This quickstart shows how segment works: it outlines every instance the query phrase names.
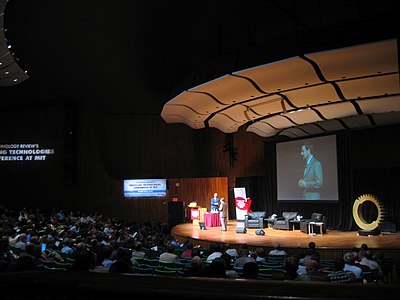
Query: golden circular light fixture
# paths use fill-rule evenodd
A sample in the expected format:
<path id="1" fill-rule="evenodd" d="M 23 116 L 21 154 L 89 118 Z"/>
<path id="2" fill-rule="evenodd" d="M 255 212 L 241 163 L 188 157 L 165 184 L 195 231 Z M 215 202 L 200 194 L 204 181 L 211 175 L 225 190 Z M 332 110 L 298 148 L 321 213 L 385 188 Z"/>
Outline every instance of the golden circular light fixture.
<path id="1" fill-rule="evenodd" d="M 370 194 L 366 194 L 362 195 L 356 199 L 353 205 L 353 217 L 357 225 L 362 229 L 368 231 L 372 231 L 378 228 L 379 226 L 382 222 L 385 214 L 383 206 L 375 196 Z M 375 220 L 370 223 L 366 222 L 366 221 L 363 216 L 362 211 L 363 204 L 368 201 L 374 204 L 377 210 L 378 214 L 376 220 Z"/>

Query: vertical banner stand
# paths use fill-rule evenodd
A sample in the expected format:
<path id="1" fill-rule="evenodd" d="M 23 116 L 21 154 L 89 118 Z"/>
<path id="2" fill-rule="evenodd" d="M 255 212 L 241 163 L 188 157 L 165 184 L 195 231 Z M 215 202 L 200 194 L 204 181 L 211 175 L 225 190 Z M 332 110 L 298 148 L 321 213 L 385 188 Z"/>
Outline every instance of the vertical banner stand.
<path id="1" fill-rule="evenodd" d="M 244 187 L 239 187 L 241 188 L 234 188 L 235 205 L 236 209 L 236 215 L 237 223 L 236 232 L 239 233 L 246 233 L 245 222 L 245 217 L 248 213 L 248 207 L 246 195 L 246 191 Z"/>

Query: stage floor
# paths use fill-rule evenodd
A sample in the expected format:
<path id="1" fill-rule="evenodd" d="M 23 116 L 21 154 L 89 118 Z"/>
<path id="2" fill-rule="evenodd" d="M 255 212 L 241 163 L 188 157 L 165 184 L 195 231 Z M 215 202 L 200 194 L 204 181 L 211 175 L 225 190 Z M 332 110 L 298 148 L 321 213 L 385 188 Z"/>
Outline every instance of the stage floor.
<path id="1" fill-rule="evenodd" d="M 236 221 L 229 221 L 227 231 L 221 231 L 221 227 L 209 227 L 205 230 L 200 230 L 199 225 L 195 226 L 191 223 L 186 223 L 177 225 L 171 229 L 172 234 L 181 240 L 188 238 L 192 239 L 194 244 L 204 242 L 208 244 L 214 242 L 235 245 L 247 244 L 248 246 L 255 247 L 259 246 L 266 247 L 273 247 L 274 243 L 278 241 L 283 248 L 307 248 L 310 241 L 314 241 L 319 249 L 334 250 L 352 249 L 354 247 L 358 248 L 364 243 L 368 245 L 370 249 L 393 250 L 400 250 L 400 233 L 391 233 L 383 232 L 379 235 L 371 236 L 366 236 L 358 235 L 358 231 L 347 231 L 327 230 L 326 234 L 322 235 L 310 235 L 298 230 L 289 231 L 264 228 L 265 235 L 256 235 L 255 229 L 247 229 L 247 233 L 236 233 Z"/>

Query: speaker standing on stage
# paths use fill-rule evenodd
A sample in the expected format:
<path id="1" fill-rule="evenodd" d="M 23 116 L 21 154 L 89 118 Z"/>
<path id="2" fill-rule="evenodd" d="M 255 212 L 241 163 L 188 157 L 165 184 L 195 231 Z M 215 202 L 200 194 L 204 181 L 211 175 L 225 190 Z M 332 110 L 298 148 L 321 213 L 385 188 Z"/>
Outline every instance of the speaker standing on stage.
<path id="1" fill-rule="evenodd" d="M 222 229 L 222 231 L 227 231 L 227 205 L 224 198 L 221 198 L 220 201 L 219 211 L 220 213 L 220 218 Z"/>
<path id="2" fill-rule="evenodd" d="M 211 198 L 211 212 L 213 213 L 217 213 L 219 209 L 219 207 L 220 199 L 216 196 L 219 194 L 215 193 L 214 192 L 214 196 L 215 197 Z"/>

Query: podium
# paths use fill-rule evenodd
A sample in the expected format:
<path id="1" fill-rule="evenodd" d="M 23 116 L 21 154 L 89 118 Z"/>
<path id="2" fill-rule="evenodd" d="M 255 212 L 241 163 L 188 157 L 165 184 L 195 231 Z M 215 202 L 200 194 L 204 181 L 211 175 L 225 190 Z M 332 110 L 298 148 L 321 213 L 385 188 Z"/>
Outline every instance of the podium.
<path id="1" fill-rule="evenodd" d="M 207 211 L 207 208 L 203 208 L 200 206 L 196 206 L 198 207 L 191 207 L 191 219 L 194 226 L 198 226 L 199 224 L 199 222 L 203 222 L 204 220 L 204 215 Z"/>

